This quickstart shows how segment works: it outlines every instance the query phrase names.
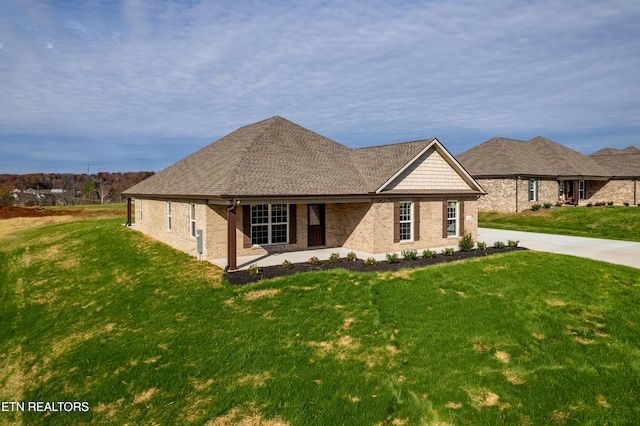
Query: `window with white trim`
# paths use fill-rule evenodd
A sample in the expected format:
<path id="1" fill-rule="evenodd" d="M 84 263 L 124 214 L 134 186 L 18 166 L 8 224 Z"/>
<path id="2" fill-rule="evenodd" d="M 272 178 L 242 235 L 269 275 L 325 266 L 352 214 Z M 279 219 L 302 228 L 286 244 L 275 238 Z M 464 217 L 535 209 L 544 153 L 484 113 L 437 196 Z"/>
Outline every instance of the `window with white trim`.
<path id="1" fill-rule="evenodd" d="M 190 206 L 190 236 L 195 238 L 196 236 L 196 208 L 195 204 L 191 203 Z"/>
<path id="2" fill-rule="evenodd" d="M 251 237 L 253 245 L 284 244 L 288 242 L 288 204 L 261 204 L 251 206 Z"/>
<path id="3" fill-rule="evenodd" d="M 530 179 L 529 182 L 528 197 L 528 201 L 537 201 L 537 186 L 538 182 L 534 179 Z"/>
<path id="4" fill-rule="evenodd" d="M 139 201 L 139 221 L 142 222 L 143 218 L 143 204 L 142 200 L 136 200 Z"/>
<path id="5" fill-rule="evenodd" d="M 413 206 L 411 202 L 400 202 L 400 208 L 399 221 L 400 231 L 399 235 L 400 237 L 400 241 L 412 241 L 412 208 Z"/>
<path id="6" fill-rule="evenodd" d="M 458 236 L 458 201 L 447 201 L 447 236 Z"/>
<path id="7" fill-rule="evenodd" d="M 172 228 L 172 221 L 171 202 L 169 201 L 167 201 L 167 222 L 168 230 L 170 231 Z"/>

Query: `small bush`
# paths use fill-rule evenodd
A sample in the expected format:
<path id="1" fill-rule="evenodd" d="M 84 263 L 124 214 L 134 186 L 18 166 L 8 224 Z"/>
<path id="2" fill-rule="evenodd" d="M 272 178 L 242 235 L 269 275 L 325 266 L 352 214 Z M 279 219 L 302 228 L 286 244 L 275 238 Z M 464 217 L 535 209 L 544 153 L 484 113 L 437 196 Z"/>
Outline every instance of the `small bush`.
<path id="1" fill-rule="evenodd" d="M 436 256 L 436 251 L 427 249 L 422 252 L 424 258 L 435 258 Z"/>
<path id="2" fill-rule="evenodd" d="M 293 264 L 289 261 L 288 260 L 284 260 L 281 265 L 281 268 L 285 270 L 289 270 L 293 268 Z"/>
<path id="3" fill-rule="evenodd" d="M 459 240 L 458 246 L 460 251 L 467 252 L 472 250 L 474 246 L 474 242 L 471 233 L 465 233 L 463 237 Z"/>
<path id="4" fill-rule="evenodd" d="M 486 251 L 487 247 L 486 243 L 484 242 L 478 242 L 477 245 L 477 249 L 480 251 Z"/>
<path id="5" fill-rule="evenodd" d="M 623 205 L 625 206 L 629 206 L 629 203 L 628 202 L 624 202 Z"/>
<path id="6" fill-rule="evenodd" d="M 318 265 L 320 264 L 320 260 L 315 255 L 308 260 L 308 263 L 311 265 Z"/>
<path id="7" fill-rule="evenodd" d="M 590 202 L 585 206 L 589 207 L 593 207 L 593 203 Z"/>
<path id="8" fill-rule="evenodd" d="M 541 206 L 540 204 L 533 204 L 531 207 L 531 208 L 533 211 L 537 211 L 540 210 Z"/>
<path id="9" fill-rule="evenodd" d="M 611 206 L 615 203 L 613 201 L 609 201 L 608 200 L 607 205 Z"/>
<path id="10" fill-rule="evenodd" d="M 256 275 L 257 275 L 260 273 L 260 269 L 258 265 L 256 264 L 251 264 L 248 269 L 248 273 L 253 276 Z"/>
<path id="11" fill-rule="evenodd" d="M 453 248 L 449 247 L 450 248 L 444 248 L 442 251 L 442 255 L 447 256 L 453 256 L 454 252 L 455 252 Z"/>
<path id="12" fill-rule="evenodd" d="M 341 261 L 341 258 L 339 253 L 337 252 L 335 252 L 330 255 L 329 260 L 330 263 L 337 263 Z"/>
<path id="13" fill-rule="evenodd" d="M 368 257 L 364 262 L 366 266 L 374 266 L 376 265 L 376 261 L 375 258 L 371 257 Z"/>
<path id="14" fill-rule="evenodd" d="M 552 208 L 551 207 L 552 204 L 547 202 L 548 203 L 544 203 L 543 206 L 546 209 Z"/>
<path id="15" fill-rule="evenodd" d="M 505 248 L 505 243 L 500 241 L 495 241 L 493 245 L 494 248 L 499 249 Z"/>
<path id="16" fill-rule="evenodd" d="M 513 248 L 518 247 L 519 244 L 519 240 L 508 240 L 508 247 L 512 247 Z"/>
<path id="17" fill-rule="evenodd" d="M 392 263 L 396 263 L 399 261 L 399 257 L 397 253 L 387 253 L 386 255 L 387 263 L 392 264 Z"/>
<path id="18" fill-rule="evenodd" d="M 357 260 L 357 255 L 352 251 L 348 253 L 345 258 L 347 261 L 354 262 Z"/>
<path id="19" fill-rule="evenodd" d="M 556 202 L 555 205 L 557 207 L 562 207 L 563 205 L 563 203 L 561 202 Z"/>
<path id="20" fill-rule="evenodd" d="M 403 250 L 402 253 L 401 252 L 403 258 L 408 261 L 412 261 L 416 260 L 418 255 L 417 250 Z"/>

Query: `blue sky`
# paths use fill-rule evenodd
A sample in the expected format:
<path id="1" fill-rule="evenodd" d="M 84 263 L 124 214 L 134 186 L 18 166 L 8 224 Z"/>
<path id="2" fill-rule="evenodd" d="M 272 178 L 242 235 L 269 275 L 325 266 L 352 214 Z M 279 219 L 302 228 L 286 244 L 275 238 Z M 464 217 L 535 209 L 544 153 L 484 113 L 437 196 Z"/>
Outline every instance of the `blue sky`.
<path id="1" fill-rule="evenodd" d="M 358 147 L 436 137 L 455 155 L 495 136 L 524 139 L 542 135 L 586 154 L 608 147 L 640 146 L 640 1 L 634 0 L 452 1 L 372 1 L 350 0 L 298 1 L 151 1 L 4 0 L 0 4 L 0 173 L 61 172 L 75 173 L 105 171 L 159 170 L 240 127 L 278 115 L 350 147 Z"/>

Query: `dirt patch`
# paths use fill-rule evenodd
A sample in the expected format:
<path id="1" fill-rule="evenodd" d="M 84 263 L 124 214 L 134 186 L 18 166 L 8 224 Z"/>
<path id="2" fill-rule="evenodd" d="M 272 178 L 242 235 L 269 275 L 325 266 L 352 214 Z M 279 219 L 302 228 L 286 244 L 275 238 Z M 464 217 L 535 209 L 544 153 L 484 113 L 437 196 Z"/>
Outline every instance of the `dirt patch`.
<path id="1" fill-rule="evenodd" d="M 509 363 L 510 361 L 510 355 L 507 353 L 503 351 L 496 351 L 495 356 L 500 362 L 505 363 Z"/>
<path id="2" fill-rule="evenodd" d="M 355 319 L 353 318 L 348 318 L 346 319 L 345 319 L 342 327 L 344 328 L 342 329 L 348 330 L 355 321 Z"/>
<path id="3" fill-rule="evenodd" d="M 468 396 L 472 401 L 472 405 L 477 409 L 484 407 L 489 407 L 493 406 L 498 405 L 499 401 L 499 396 L 486 388 L 480 388 L 468 392 Z"/>
<path id="4" fill-rule="evenodd" d="M 545 303 L 546 303 L 551 306 L 566 306 L 566 304 L 564 301 L 552 299 L 545 299 Z"/>
<path id="5" fill-rule="evenodd" d="M 459 409 L 462 407 L 462 403 L 460 403 L 448 402 L 445 406 L 446 408 L 455 409 Z"/>
<path id="6" fill-rule="evenodd" d="M 263 290 L 258 290 L 249 292 L 244 295 L 244 299 L 248 301 L 251 301 L 256 300 L 262 298 L 272 298 L 280 292 L 280 289 L 267 289 Z"/>
<path id="7" fill-rule="evenodd" d="M 503 372 L 504 377 L 505 375 L 506 380 L 515 385 L 520 385 L 525 383 L 524 379 L 523 379 L 512 371 L 507 370 Z"/>
<path id="8" fill-rule="evenodd" d="M 9 219 L 23 217 L 28 217 L 33 218 L 37 217 L 60 216 L 70 216 L 83 214 L 84 210 L 80 209 L 66 210 L 51 210 L 40 207 L 29 208 L 9 206 L 0 206 L 0 219 Z"/>
<path id="9" fill-rule="evenodd" d="M 267 380 L 271 379 L 272 377 L 269 371 L 266 371 L 258 374 L 246 375 L 238 379 L 236 383 L 240 386 L 248 385 L 253 387 L 257 387 L 264 386 Z"/>
<path id="10" fill-rule="evenodd" d="M 158 391 L 158 389 L 156 388 L 150 388 L 135 396 L 132 403 L 136 404 L 146 402 L 150 400 Z"/>
<path id="11" fill-rule="evenodd" d="M 604 395 L 598 395 L 597 398 L 597 404 L 602 407 L 607 409 L 611 408 L 611 406 Z"/>
<path id="12" fill-rule="evenodd" d="M 278 418 L 270 419 L 264 419 L 259 411 L 254 404 L 250 404 L 243 407 L 237 407 L 233 408 L 223 415 L 206 423 L 206 426 L 287 426 L 289 425 Z"/>

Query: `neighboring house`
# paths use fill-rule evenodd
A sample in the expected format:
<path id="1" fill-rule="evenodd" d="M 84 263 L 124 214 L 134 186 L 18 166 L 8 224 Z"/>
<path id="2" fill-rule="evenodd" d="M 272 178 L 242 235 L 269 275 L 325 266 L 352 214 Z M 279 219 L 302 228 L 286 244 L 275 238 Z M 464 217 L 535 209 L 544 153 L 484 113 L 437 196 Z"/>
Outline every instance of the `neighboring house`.
<path id="1" fill-rule="evenodd" d="M 609 182 L 611 175 L 610 171 L 591 158 L 543 137 L 539 136 L 527 141 L 500 138 L 496 137 L 460 154 L 456 158 L 484 189 L 488 194 L 479 200 L 478 207 L 479 211 L 517 212 L 531 208 L 533 204 L 555 203 L 560 201 L 566 204 L 584 205 L 592 201 L 609 201 L 605 197 L 601 200 L 598 192 Z"/>
<path id="2" fill-rule="evenodd" d="M 588 156 L 607 170 L 611 176 L 609 180 L 601 187 L 597 189 L 597 196 L 604 201 L 612 201 L 618 204 L 628 203 L 631 205 L 638 205 L 640 201 L 640 149 L 632 146 L 625 149 L 619 150 L 609 148 L 605 148 Z"/>
<path id="3" fill-rule="evenodd" d="M 198 231 L 202 231 L 202 259 L 228 258 L 228 270 L 237 269 L 237 256 L 293 251 L 324 247 L 343 247 L 370 253 L 379 253 L 457 245 L 460 236 L 469 231 L 477 239 L 477 199 L 485 192 L 436 139 L 431 139 L 358 149 L 351 149 L 280 117 L 275 117 L 239 129 L 200 150 L 125 191 L 125 196 L 135 198 L 135 228 L 184 252 L 195 253 Z"/>

